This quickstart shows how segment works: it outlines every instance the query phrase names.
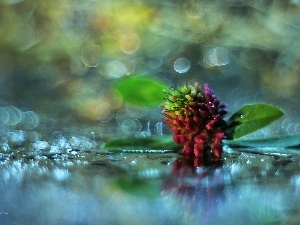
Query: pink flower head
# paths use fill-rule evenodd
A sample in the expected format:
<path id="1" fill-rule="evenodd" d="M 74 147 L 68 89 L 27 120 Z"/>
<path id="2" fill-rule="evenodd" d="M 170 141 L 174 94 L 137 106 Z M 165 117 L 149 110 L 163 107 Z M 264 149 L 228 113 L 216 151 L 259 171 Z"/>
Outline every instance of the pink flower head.
<path id="1" fill-rule="evenodd" d="M 208 84 L 204 84 L 202 87 L 196 83 L 195 85 L 185 85 L 178 89 L 170 89 L 166 94 L 166 102 L 163 108 L 163 112 L 166 118 L 162 119 L 164 123 L 169 125 L 171 130 L 174 134 L 174 141 L 179 144 L 183 144 L 183 148 L 181 152 L 183 155 L 196 157 L 209 156 L 220 158 L 222 154 L 222 140 L 226 137 L 222 129 L 226 124 L 223 118 L 227 112 L 225 104 L 220 102 L 215 96 L 213 91 L 209 88 Z"/>

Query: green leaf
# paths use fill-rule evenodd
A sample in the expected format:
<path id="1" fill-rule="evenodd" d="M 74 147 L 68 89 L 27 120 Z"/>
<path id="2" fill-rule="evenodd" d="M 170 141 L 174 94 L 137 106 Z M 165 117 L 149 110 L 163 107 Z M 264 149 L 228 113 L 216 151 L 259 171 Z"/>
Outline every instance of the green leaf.
<path id="1" fill-rule="evenodd" d="M 282 148 L 280 149 L 287 148 L 292 148 L 297 149 L 295 148 L 300 148 L 300 135 L 298 134 L 294 134 L 296 135 L 282 136 L 262 139 L 242 140 L 223 140 L 223 144 L 229 146 L 229 147 L 246 148 Z M 300 154 L 299 150 L 298 151 Z"/>
<path id="2" fill-rule="evenodd" d="M 241 108 L 230 117 L 228 121 L 228 126 L 226 131 L 228 138 L 236 139 L 246 135 L 264 127 L 269 124 L 283 115 L 283 113 L 280 109 L 275 106 L 269 104 L 261 103 L 257 103 L 255 104 L 250 104 L 246 105 Z"/>
<path id="3" fill-rule="evenodd" d="M 164 101 L 163 99 L 165 96 L 163 90 L 169 88 L 163 82 L 148 76 L 138 77 L 134 77 L 126 77 L 122 79 L 117 80 L 117 83 L 115 84 L 115 88 L 122 97 L 124 101 L 130 104 L 138 106 L 146 107 L 150 107 L 157 106 Z"/>
<path id="4" fill-rule="evenodd" d="M 120 151 L 142 152 L 140 151 L 156 152 L 153 150 L 157 150 L 157 152 L 161 152 L 161 150 L 165 151 L 166 150 L 179 150 L 182 146 L 175 143 L 171 135 L 164 135 L 162 136 L 157 136 L 142 138 L 123 138 L 113 139 L 105 143 L 103 147 L 110 150 L 115 151 L 122 150 Z"/>

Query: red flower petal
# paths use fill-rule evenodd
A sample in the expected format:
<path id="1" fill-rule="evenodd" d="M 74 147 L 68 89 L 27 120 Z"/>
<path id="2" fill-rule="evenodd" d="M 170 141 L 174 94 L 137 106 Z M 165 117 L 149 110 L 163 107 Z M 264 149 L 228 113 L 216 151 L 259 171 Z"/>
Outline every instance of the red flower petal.
<path id="1" fill-rule="evenodd" d="M 203 156 L 204 146 L 203 142 L 201 143 L 196 143 L 194 146 L 194 155 L 197 157 Z"/>
<path id="2" fill-rule="evenodd" d="M 212 151 L 212 155 L 218 158 L 220 158 L 222 154 L 222 146 L 217 146 L 219 147 L 215 147 Z"/>
<path id="3" fill-rule="evenodd" d="M 204 134 L 200 134 L 194 137 L 195 144 L 196 143 L 200 143 L 207 142 L 208 138 L 208 135 L 203 133 Z"/>
<path id="4" fill-rule="evenodd" d="M 192 143 L 189 143 L 185 144 L 182 150 L 182 154 L 189 155 L 193 153 L 193 144 Z"/>
<path id="5" fill-rule="evenodd" d="M 181 143 L 185 143 L 189 141 L 190 141 L 191 137 L 190 139 L 190 135 L 181 135 L 180 140 L 181 138 Z"/>
<path id="6" fill-rule="evenodd" d="M 202 119 L 200 117 L 196 116 L 194 116 L 193 119 L 196 125 L 199 126 L 202 124 Z"/>
<path id="7" fill-rule="evenodd" d="M 176 144 L 181 144 L 182 143 L 181 140 L 181 135 L 174 135 L 173 138 L 174 142 L 178 143 Z"/>

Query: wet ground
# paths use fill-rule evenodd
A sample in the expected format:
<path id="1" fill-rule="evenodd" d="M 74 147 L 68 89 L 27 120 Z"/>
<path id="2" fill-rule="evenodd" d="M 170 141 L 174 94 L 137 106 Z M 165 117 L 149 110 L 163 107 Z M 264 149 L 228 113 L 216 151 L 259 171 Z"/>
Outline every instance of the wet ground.
<path id="1" fill-rule="evenodd" d="M 261 155 L 241 152 L 239 148 L 234 152 L 227 148 L 222 162 L 214 163 L 205 163 L 200 161 L 182 158 L 176 153 L 169 152 L 163 153 L 127 153 L 103 150 L 101 142 L 91 135 L 73 136 L 57 132 L 52 135 L 51 140 L 19 143 L 2 142 L 0 156 L 0 224 L 83 224 L 234 224 L 299 224 L 300 206 L 300 156 L 271 155 Z"/>

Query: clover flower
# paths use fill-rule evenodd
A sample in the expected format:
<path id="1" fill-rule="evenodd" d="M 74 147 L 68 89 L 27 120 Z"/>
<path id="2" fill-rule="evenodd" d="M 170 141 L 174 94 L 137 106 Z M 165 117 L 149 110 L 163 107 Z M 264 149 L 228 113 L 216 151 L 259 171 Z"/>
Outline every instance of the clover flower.
<path id="1" fill-rule="evenodd" d="M 208 84 L 204 84 L 203 87 L 196 83 L 193 85 L 185 85 L 178 89 L 172 88 L 165 92 L 166 96 L 166 102 L 163 108 L 163 113 L 167 118 L 162 119 L 164 123 L 169 125 L 171 130 L 174 134 L 173 138 L 176 143 L 183 144 L 183 148 L 181 152 L 183 155 L 196 157 L 209 156 L 220 158 L 222 154 L 222 140 L 226 137 L 222 129 L 227 123 L 222 119 L 227 112 L 226 108 L 226 104 L 220 102 L 215 96 L 213 91 L 209 88 Z"/>

